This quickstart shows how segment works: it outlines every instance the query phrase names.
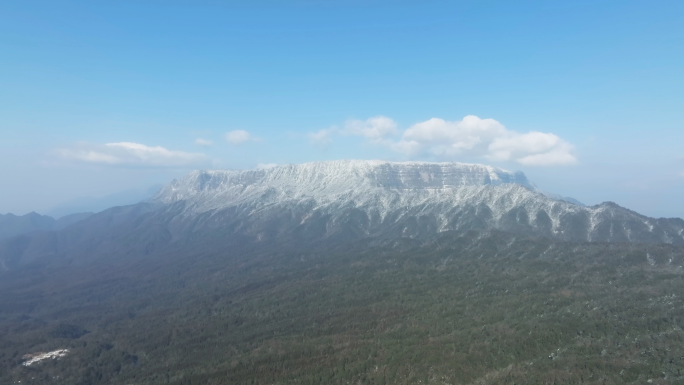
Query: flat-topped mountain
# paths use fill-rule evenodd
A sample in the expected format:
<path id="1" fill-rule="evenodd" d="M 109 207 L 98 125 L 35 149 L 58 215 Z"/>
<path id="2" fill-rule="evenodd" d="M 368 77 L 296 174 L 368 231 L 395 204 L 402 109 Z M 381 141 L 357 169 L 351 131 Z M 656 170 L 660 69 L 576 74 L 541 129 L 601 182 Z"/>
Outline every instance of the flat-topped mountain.
<path id="1" fill-rule="evenodd" d="M 196 205 L 195 210 L 217 209 L 252 199 L 264 199 L 269 201 L 314 198 L 328 201 L 336 199 L 341 194 L 352 191 L 356 200 L 379 190 L 395 190 L 400 193 L 409 190 L 452 190 L 465 187 L 496 186 L 506 184 L 518 184 L 536 190 L 522 172 L 512 173 L 495 167 L 473 164 L 451 163 L 362 161 L 342 161 L 318 162 L 297 165 L 286 165 L 268 169 L 243 171 L 229 170 L 194 171 L 181 179 L 174 181 L 160 190 L 152 201 L 167 203 L 186 200 Z"/>
<path id="2" fill-rule="evenodd" d="M 307 222 L 316 222 L 330 233 L 341 229 L 341 224 L 353 227 L 355 232 L 366 235 L 377 235 L 389 232 L 403 236 L 427 235 L 438 232 L 476 228 L 495 229 L 547 236 L 565 240 L 684 243 L 684 221 L 648 218 L 610 203 L 586 207 L 546 196 L 538 191 L 521 172 L 514 173 L 486 165 L 452 163 L 361 161 L 332 161 L 282 166 L 264 170 L 236 171 L 228 170 L 196 171 L 166 186 L 151 200 L 156 203 L 167 204 L 182 203 L 184 215 L 202 216 L 221 223 L 238 221 L 248 225 L 249 231 L 259 234 L 260 220 L 279 218 L 283 226 L 279 231 L 307 227 Z M 223 217 L 223 212 L 230 212 L 230 217 Z"/>

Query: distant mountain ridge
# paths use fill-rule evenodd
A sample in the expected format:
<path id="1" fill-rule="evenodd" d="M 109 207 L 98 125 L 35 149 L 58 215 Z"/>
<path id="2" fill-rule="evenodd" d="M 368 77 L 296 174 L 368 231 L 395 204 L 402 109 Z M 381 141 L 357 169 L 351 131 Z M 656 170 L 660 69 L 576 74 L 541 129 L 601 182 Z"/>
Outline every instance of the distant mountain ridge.
<path id="1" fill-rule="evenodd" d="M 55 218 L 59 218 L 76 213 L 95 212 L 99 212 L 115 206 L 121 206 L 135 204 L 147 200 L 156 194 L 162 185 L 155 185 L 145 189 L 130 189 L 99 197 L 87 196 L 78 197 L 53 207 L 47 210 L 46 214 Z"/>
<path id="2" fill-rule="evenodd" d="M 22 216 L 18 216 L 10 213 L 6 214 L 0 214 L 0 239 L 6 238 L 18 235 L 41 231 L 47 231 L 52 230 L 56 221 L 54 218 L 42 215 L 32 212 Z"/>
<path id="3" fill-rule="evenodd" d="M 68 215 L 55 219 L 51 216 L 43 215 L 33 212 L 20 216 L 9 213 L 7 214 L 0 214 L 0 239 L 21 235 L 54 230 L 60 230 L 68 226 L 93 215 L 93 213 L 80 213 Z"/>

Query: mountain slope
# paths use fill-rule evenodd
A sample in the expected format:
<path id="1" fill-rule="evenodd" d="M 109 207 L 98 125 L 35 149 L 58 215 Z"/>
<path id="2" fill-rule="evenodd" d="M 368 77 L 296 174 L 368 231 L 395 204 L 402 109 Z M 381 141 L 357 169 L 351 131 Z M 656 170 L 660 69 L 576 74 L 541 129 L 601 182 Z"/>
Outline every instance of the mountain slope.
<path id="1" fill-rule="evenodd" d="M 302 247 L 285 250 L 277 243 L 246 244 L 222 249 L 208 242 L 189 248 L 178 247 L 145 258 L 111 259 L 104 264 L 45 270 L 27 268 L 0 279 L 0 330 L 0 383 L 81 384 L 368 384 L 603 384 L 681 384 L 684 350 L 684 302 L 679 295 L 684 289 L 684 246 L 656 244 L 613 244 L 557 242 L 508 233 L 471 231 L 462 233 L 447 232 L 427 239 L 365 239 L 343 247 Z M 59 350 L 70 349 L 66 357 L 27 368 L 22 366 L 24 354 Z M 63 330 L 89 331 L 65 336 Z"/>

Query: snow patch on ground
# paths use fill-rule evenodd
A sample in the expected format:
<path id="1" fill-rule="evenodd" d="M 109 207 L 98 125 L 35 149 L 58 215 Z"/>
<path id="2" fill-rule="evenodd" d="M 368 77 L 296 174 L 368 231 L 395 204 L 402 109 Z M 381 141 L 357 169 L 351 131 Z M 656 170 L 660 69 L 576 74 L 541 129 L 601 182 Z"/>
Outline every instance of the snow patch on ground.
<path id="1" fill-rule="evenodd" d="M 39 352 L 25 355 L 21 358 L 28 360 L 23 363 L 23 366 L 29 366 L 47 359 L 55 359 L 60 358 L 65 356 L 69 353 L 69 349 L 60 349 L 49 352 Z"/>

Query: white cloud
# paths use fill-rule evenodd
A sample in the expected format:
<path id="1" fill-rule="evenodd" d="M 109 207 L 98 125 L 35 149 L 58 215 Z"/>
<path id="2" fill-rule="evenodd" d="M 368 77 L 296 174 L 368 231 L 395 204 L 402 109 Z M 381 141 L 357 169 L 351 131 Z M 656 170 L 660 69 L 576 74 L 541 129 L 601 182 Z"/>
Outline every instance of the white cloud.
<path id="1" fill-rule="evenodd" d="M 429 155 L 444 158 L 453 158 L 461 156 L 483 157 L 490 160 L 499 161 L 512 161 L 527 165 L 555 165 L 576 163 L 572 145 L 553 134 L 549 133 L 534 132 L 522 133 L 507 129 L 498 121 L 491 119 L 481 119 L 477 116 L 469 115 L 462 120 L 449 122 L 442 119 L 434 118 L 416 124 L 405 130 L 400 140 L 389 144 L 390 148 L 400 153 L 411 156 Z"/>
<path id="2" fill-rule="evenodd" d="M 495 138 L 488 148 L 490 152 L 489 157 L 494 160 L 501 160 L 505 161 L 514 160 L 522 164 L 529 165 L 564 164 L 576 163 L 576 159 L 572 154 L 573 148 L 570 144 L 564 141 L 556 135 L 550 133 L 532 132 L 521 134 L 514 132 L 509 132 L 506 137 Z"/>
<path id="3" fill-rule="evenodd" d="M 340 131 L 336 127 L 332 127 L 327 129 L 322 129 L 316 132 L 308 133 L 307 136 L 311 144 L 322 149 L 326 149 L 328 147 L 332 144 L 332 136 L 338 133 Z"/>
<path id="4" fill-rule="evenodd" d="M 400 141 L 391 146 L 397 151 L 410 155 L 417 155 L 421 153 L 427 153 L 438 156 L 452 156 L 464 153 L 475 153 L 479 155 L 486 153 L 487 145 L 496 138 L 505 135 L 507 130 L 498 122 L 492 119 L 481 119 L 475 116 L 466 116 L 463 120 L 450 122 L 442 119 L 434 118 L 416 124 L 405 130 Z"/>
<path id="5" fill-rule="evenodd" d="M 240 145 L 248 141 L 255 141 L 256 139 L 250 134 L 244 130 L 234 130 L 225 134 L 225 137 L 228 142 L 234 145 Z"/>
<path id="6" fill-rule="evenodd" d="M 337 135 L 342 136 L 360 136 L 375 144 L 380 144 L 385 142 L 387 138 L 397 134 L 397 125 L 392 119 L 382 116 L 375 116 L 364 121 L 360 120 L 348 120 L 342 129 L 335 126 L 307 134 L 311 144 L 324 149 L 331 145 L 333 136 Z"/>
<path id="7" fill-rule="evenodd" d="M 257 170 L 268 169 L 273 168 L 278 166 L 278 164 L 274 163 L 260 163 L 254 168 Z"/>
<path id="8" fill-rule="evenodd" d="M 58 156 L 64 159 L 88 163 L 124 166 L 179 167 L 196 165 L 208 161 L 206 155 L 199 153 L 191 153 L 180 151 L 174 151 L 158 146 L 152 147 L 137 143 L 129 142 L 119 142 L 117 143 L 109 143 L 102 145 L 97 145 L 85 143 L 81 143 L 71 147 L 58 149 L 54 151 Z"/>
<path id="9" fill-rule="evenodd" d="M 500 161 L 515 162 L 526 165 L 559 165 L 572 164 L 577 162 L 572 145 L 554 134 L 533 131 L 525 133 L 510 130 L 494 119 L 482 119 L 471 114 L 458 121 L 446 121 L 437 117 L 415 124 L 402 132 L 397 129 L 397 125 L 390 117 L 378 116 L 364 120 L 348 120 L 343 128 L 331 127 L 307 134 L 311 144 L 324 149 L 331 145 L 335 136 L 358 136 L 373 144 L 383 145 L 394 151 L 410 157 L 434 157 L 444 159 L 482 158 L 492 161 Z M 391 138 L 401 133 L 401 137 L 397 140 Z"/>
<path id="10" fill-rule="evenodd" d="M 195 140 L 195 144 L 200 145 L 198 146 L 208 147 L 213 145 L 213 142 L 209 140 L 206 140 L 202 138 L 198 138 L 196 139 Z"/>
<path id="11" fill-rule="evenodd" d="M 358 120 L 350 120 L 346 122 L 345 127 L 340 133 L 343 135 L 362 136 L 374 143 L 379 143 L 388 137 L 395 135 L 397 132 L 397 125 L 392 119 L 382 116 L 377 116 L 364 121 Z"/>

